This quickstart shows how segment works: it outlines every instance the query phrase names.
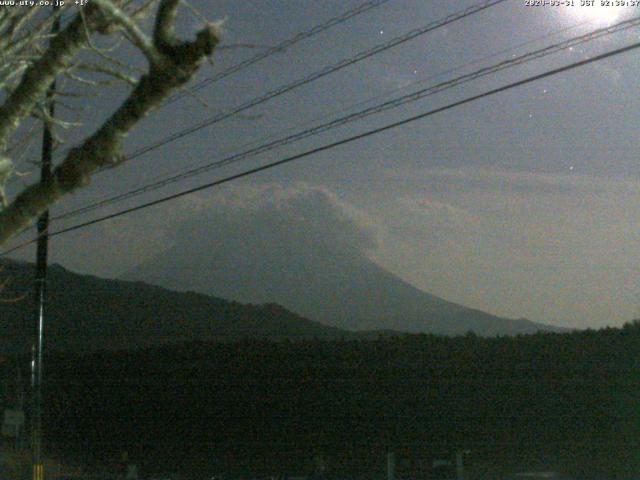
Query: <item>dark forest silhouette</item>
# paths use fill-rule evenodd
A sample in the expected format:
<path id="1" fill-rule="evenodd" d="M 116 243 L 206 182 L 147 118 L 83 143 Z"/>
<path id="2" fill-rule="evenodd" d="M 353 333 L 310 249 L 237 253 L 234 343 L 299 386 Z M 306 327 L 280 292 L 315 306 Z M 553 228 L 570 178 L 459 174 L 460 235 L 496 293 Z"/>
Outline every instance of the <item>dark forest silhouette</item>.
<path id="1" fill-rule="evenodd" d="M 512 337 L 484 338 L 471 334 L 453 338 L 419 334 L 378 340 L 244 341 L 229 343 L 191 343 L 131 352 L 107 352 L 89 355 L 58 354 L 48 358 L 47 416 L 48 447 L 96 463 L 118 457 L 125 451 L 142 462 L 145 471 L 187 471 L 197 475 L 216 471 L 240 475 L 308 473 L 318 454 L 326 461 L 327 475 L 357 477 L 384 473 L 384 453 L 391 448 L 399 454 L 399 468 L 415 471 L 423 463 L 461 449 L 469 449 L 470 475 L 494 475 L 528 469 L 553 469 L 591 478 L 604 473 L 622 478 L 640 468 L 640 356 L 640 325 L 633 323 L 619 329 L 589 330 L 565 334 L 549 333 Z"/>

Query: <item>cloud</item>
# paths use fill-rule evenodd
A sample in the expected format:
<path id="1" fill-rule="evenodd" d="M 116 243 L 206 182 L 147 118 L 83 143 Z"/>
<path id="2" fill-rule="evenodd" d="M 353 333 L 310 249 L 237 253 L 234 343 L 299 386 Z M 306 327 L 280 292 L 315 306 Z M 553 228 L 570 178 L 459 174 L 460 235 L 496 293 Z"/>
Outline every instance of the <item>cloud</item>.
<path id="1" fill-rule="evenodd" d="M 451 190 L 457 189 L 467 191 L 498 191 L 504 193 L 539 194 L 599 194 L 608 193 L 637 195 L 640 191 L 640 181 L 636 179 L 594 176 L 580 173 L 574 165 L 566 165 L 566 173 L 543 173 L 539 172 L 517 171 L 497 168 L 477 167 L 447 168 L 427 168 L 411 174 L 414 180 L 425 185 L 439 184 L 441 188 L 446 184 Z M 407 178 L 406 173 L 396 170 L 387 170 L 387 178 Z"/>
<path id="2" fill-rule="evenodd" d="M 476 231 L 480 228 L 482 220 L 476 215 L 467 210 L 446 202 L 434 199 L 424 194 L 418 194 L 414 195 L 405 195 L 399 198 L 397 203 L 401 210 L 400 215 L 405 218 L 409 219 L 425 228 L 436 229 L 440 231 L 444 230 L 453 232 L 466 233 Z"/>
<path id="3" fill-rule="evenodd" d="M 286 249 L 293 245 L 314 245 L 318 247 L 338 250 L 355 255 L 365 255 L 376 246 L 376 226 L 371 217 L 341 199 L 332 191 L 323 187 L 299 183 L 287 187 L 277 184 L 231 185 L 224 189 L 188 196 L 158 208 L 152 208 L 96 225 L 73 236 L 62 236 L 52 239 L 52 262 L 58 262 L 75 271 L 109 277 L 116 277 L 157 254 L 176 245 L 202 256 L 221 243 L 234 242 L 241 248 L 249 248 L 256 243 Z"/>
<path id="4" fill-rule="evenodd" d="M 373 257 L 382 265 L 420 288 L 453 301 L 504 316 L 531 318 L 538 321 L 576 326 L 619 325 L 637 315 L 640 260 L 637 254 L 637 238 L 640 221 L 640 183 L 637 179 L 586 175 L 575 170 L 564 173 L 541 173 L 485 167 L 464 167 L 460 168 L 425 168 L 408 172 L 397 168 L 386 172 L 386 183 L 390 191 L 403 192 L 390 202 L 379 217 L 390 225 Z"/>
<path id="5" fill-rule="evenodd" d="M 384 186 L 360 198 L 340 195 L 330 188 L 306 184 L 231 184 L 222 189 L 190 196 L 156 209 L 150 209 L 65 236 L 52 239 L 53 260 L 80 272 L 115 277 L 163 250 L 179 245 L 182 255 L 200 256 L 219 247 L 256 248 L 278 255 L 308 255 L 309 247 L 339 250 L 349 255 L 366 255 L 413 284 L 446 299 L 498 314 L 560 324 L 585 325 L 619 324 L 637 314 L 638 284 L 637 227 L 640 223 L 640 186 L 637 180 L 595 176 L 578 173 L 554 174 L 468 167 L 462 168 L 427 168 L 409 173 L 396 169 L 388 172 Z"/>
<path id="6" fill-rule="evenodd" d="M 200 209 L 181 223 L 177 231 L 177 239 L 191 238 L 194 249 L 214 247 L 217 242 L 227 242 L 230 238 L 250 245 L 256 242 L 267 242 L 274 245 L 282 244 L 291 245 L 299 244 L 307 246 L 313 244 L 319 247 L 355 254 L 364 254 L 376 246 L 373 222 L 363 213 L 341 200 L 327 188 L 299 183 L 289 187 L 273 184 L 235 188 L 225 194 L 212 195 L 207 200 L 207 207 Z"/>

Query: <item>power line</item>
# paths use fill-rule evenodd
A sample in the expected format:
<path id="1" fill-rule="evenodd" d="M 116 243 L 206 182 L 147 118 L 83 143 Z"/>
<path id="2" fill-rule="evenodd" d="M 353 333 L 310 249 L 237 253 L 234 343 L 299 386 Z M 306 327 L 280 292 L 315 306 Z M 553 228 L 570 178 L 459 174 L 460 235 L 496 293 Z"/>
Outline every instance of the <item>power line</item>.
<path id="1" fill-rule="evenodd" d="M 356 16 L 386 3 L 391 0 L 370 0 L 338 16 L 332 18 L 322 24 L 317 25 L 308 30 L 298 33 L 293 37 L 282 42 L 268 49 L 230 67 L 219 73 L 213 76 L 203 80 L 190 87 L 190 90 L 198 90 L 227 77 L 274 54 L 279 53 L 301 41 L 316 35 L 344 22 Z M 162 106 L 165 106 L 184 97 L 188 94 L 183 92 L 175 95 L 167 100 Z"/>
<path id="2" fill-rule="evenodd" d="M 640 48 L 640 41 L 620 48 L 539 74 L 487 91 L 411 117 L 318 147 L 236 174 L 136 206 L 49 233 L 49 238 L 67 233 L 160 204 L 194 193 L 211 188 L 264 171 L 346 144 L 369 137 L 431 116 L 521 86 L 583 66 Z M 0 257 L 4 256 L 37 241 L 37 237 L 0 253 Z"/>
<path id="3" fill-rule="evenodd" d="M 302 123 L 299 127 L 305 127 L 317 121 L 326 119 L 335 114 L 343 113 L 372 102 L 389 96 L 398 91 L 406 90 L 411 86 L 424 83 L 429 80 L 462 70 L 467 67 L 477 64 L 524 46 L 534 43 L 540 40 L 555 36 L 588 24 L 596 22 L 592 20 L 579 23 L 572 26 L 560 29 L 485 56 L 428 76 L 403 86 L 389 90 L 383 93 L 351 104 L 346 107 L 342 107 L 331 112 Z M 159 175 L 152 179 L 150 184 L 122 194 L 114 196 L 104 194 L 92 204 L 73 210 L 65 212 L 51 219 L 55 220 L 72 217 L 98 207 L 136 196 L 138 192 L 142 193 L 160 188 L 164 185 L 164 181 L 184 174 L 184 178 L 199 174 L 201 169 L 208 171 L 219 166 L 223 159 L 212 164 L 208 162 L 186 171 L 175 169 L 169 173 L 169 178 L 165 175 Z M 244 143 L 239 147 L 244 148 L 259 145 L 263 142 L 275 139 L 280 135 L 294 131 L 296 127 L 289 127 L 278 132 L 254 141 Z M 254 150 L 243 152 L 249 154 Z"/>
<path id="4" fill-rule="evenodd" d="M 369 0 L 358 6 L 309 29 L 298 33 L 293 37 L 286 40 L 226 69 L 211 77 L 201 81 L 189 89 L 189 91 L 197 90 L 223 79 L 274 54 L 279 53 L 301 41 L 312 37 L 361 14 L 380 6 L 391 0 Z M 162 108 L 188 95 L 188 92 L 183 91 L 175 94 L 164 102 L 159 108 Z M 75 16 L 75 14 L 70 14 L 68 18 Z M 98 173 L 105 170 L 98 170 Z"/>
<path id="5" fill-rule="evenodd" d="M 239 146 L 242 148 L 260 144 L 265 141 L 272 140 L 282 134 L 294 131 L 296 127 L 305 127 L 311 125 L 315 122 L 326 119 L 334 115 L 347 112 L 357 107 L 361 107 L 374 101 L 388 97 L 392 94 L 401 91 L 406 91 L 410 87 L 424 83 L 430 80 L 442 77 L 448 74 L 463 70 L 463 69 L 483 62 L 509 52 L 547 38 L 553 37 L 585 25 L 595 23 L 597 20 L 590 20 L 571 25 L 573 26 L 562 28 L 549 33 L 484 56 L 427 76 L 388 90 L 384 92 L 350 104 L 348 106 L 338 108 L 297 125 L 294 127 L 288 127 L 277 132 L 253 141 L 243 143 Z M 175 169 L 169 175 L 178 175 L 183 170 Z M 154 182 L 165 176 L 160 174 L 153 179 Z M 102 194 L 101 199 L 108 198 L 110 194 Z"/>
<path id="6" fill-rule="evenodd" d="M 174 133 L 135 151 L 125 159 L 130 160 L 141 156 L 160 147 L 177 140 L 272 99 L 359 62 L 363 60 L 437 29 L 492 7 L 508 0 L 486 0 L 478 4 L 474 5 L 417 29 L 412 30 L 403 35 L 377 45 L 370 49 L 361 52 L 352 57 L 346 58 L 335 64 L 323 68 L 293 82 L 279 87 L 229 110 L 220 113 L 180 131 Z"/>
<path id="7" fill-rule="evenodd" d="M 248 101 L 231 110 L 226 110 L 204 121 L 141 148 L 126 156 L 125 160 L 131 160 L 181 138 L 267 101 L 332 73 L 346 67 L 427 33 L 506 1 L 507 0 L 486 0 L 421 27 L 410 31 L 403 35 L 359 53 L 355 56 L 345 59 L 333 65 L 325 67 L 309 75 L 291 83 L 277 88 L 261 96 Z M 111 166 L 100 169 L 95 173 L 101 173 L 111 169 Z"/>
<path id="8" fill-rule="evenodd" d="M 602 28 L 580 36 L 507 60 L 498 63 L 435 85 L 422 89 L 328 122 L 276 140 L 214 162 L 206 164 L 132 190 L 56 216 L 51 220 L 58 220 L 72 217 L 155 190 L 176 182 L 271 150 L 338 127 L 354 121 L 398 107 L 407 103 L 416 101 L 488 75 L 574 47 L 586 42 L 590 41 L 640 25 L 640 17 L 636 17 L 608 27 Z"/>

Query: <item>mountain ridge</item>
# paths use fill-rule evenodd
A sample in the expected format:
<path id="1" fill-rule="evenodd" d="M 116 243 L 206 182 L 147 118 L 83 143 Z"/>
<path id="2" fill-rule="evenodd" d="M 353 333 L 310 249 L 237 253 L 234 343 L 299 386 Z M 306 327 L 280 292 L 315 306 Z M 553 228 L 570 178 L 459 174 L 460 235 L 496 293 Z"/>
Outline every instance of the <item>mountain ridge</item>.
<path id="1" fill-rule="evenodd" d="M 349 330 L 393 330 L 414 333 L 431 333 L 447 335 L 458 335 L 470 331 L 483 336 L 526 334 L 541 331 L 569 331 L 565 328 L 535 323 L 526 319 L 508 319 L 457 304 L 423 291 L 401 279 L 366 257 L 353 252 L 338 252 L 324 246 L 306 244 L 298 245 L 280 245 L 280 250 L 274 250 L 269 243 L 245 243 L 232 241 L 217 244 L 215 249 L 201 249 L 205 254 L 180 255 L 183 245 L 176 245 L 128 272 L 121 279 L 142 280 L 177 291 L 191 290 L 248 303 L 275 302 L 300 315 L 323 324 Z"/>
<path id="2" fill-rule="evenodd" d="M 236 341 L 251 338 L 277 340 L 341 339 L 345 340 L 372 339 L 382 336 L 398 336 L 406 333 L 390 328 L 353 332 L 307 319 L 273 302 L 261 304 L 243 304 L 195 292 L 176 292 L 146 282 L 115 280 L 74 273 L 54 263 L 48 270 L 48 300 L 46 310 L 45 338 L 48 350 L 87 352 L 105 350 L 141 349 L 160 345 L 197 341 Z M 2 275 L 9 281 L 1 294 L 0 309 L 0 353 L 29 352 L 33 321 L 32 285 L 35 268 L 31 263 L 1 260 Z"/>
<path id="3" fill-rule="evenodd" d="M 356 334 L 308 320 L 276 304 L 246 305 L 194 292 L 175 292 L 148 283 L 106 279 L 71 272 L 54 263 L 48 270 L 48 299 L 46 307 L 47 317 L 45 332 L 48 348 L 55 350 L 89 351 L 123 349 L 137 349 L 169 343 L 187 342 L 196 340 L 231 341 L 247 338 L 282 339 L 322 339 L 357 338 Z M 0 326 L 0 351 L 28 351 L 33 321 L 33 306 L 31 296 L 34 267 L 31 263 L 2 260 L 0 264 L 3 274 L 9 281 L 1 296 L 8 301 L 0 302 L 0 317 L 4 320 Z M 25 297 L 18 301 L 8 300 Z"/>

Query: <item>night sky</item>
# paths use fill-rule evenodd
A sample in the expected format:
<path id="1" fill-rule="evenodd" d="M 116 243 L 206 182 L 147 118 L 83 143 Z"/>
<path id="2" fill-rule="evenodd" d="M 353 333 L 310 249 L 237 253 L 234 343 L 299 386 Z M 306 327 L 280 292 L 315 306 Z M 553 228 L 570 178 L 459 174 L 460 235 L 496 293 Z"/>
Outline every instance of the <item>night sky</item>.
<path id="1" fill-rule="evenodd" d="M 353 143 L 216 188 L 51 239 L 51 260 L 79 272 L 114 278 L 190 234 L 188 227 L 214 209 L 236 212 L 268 205 L 275 198 L 311 209 L 299 215 L 314 214 L 313 201 L 346 217 L 358 245 L 371 259 L 419 288 L 452 301 L 500 315 L 580 328 L 620 325 L 640 315 L 640 256 L 638 252 L 640 205 L 637 150 L 640 145 L 637 50 L 501 93 Z M 94 178 L 90 187 L 53 208 L 54 215 L 228 155 L 306 127 L 640 14 L 640 7 L 527 7 L 524 0 L 509 0 L 372 57 L 165 146 Z M 210 107 L 189 96 L 169 104 L 144 121 L 126 143 L 128 152 L 385 41 L 478 3 L 465 0 L 392 0 L 196 92 Z M 108 207 L 52 225 L 52 230 L 163 196 L 429 110 L 529 76 L 638 41 L 640 30 L 634 28 L 449 90 L 433 96 Z M 358 5 L 360 1 L 193 0 L 190 4 L 209 19 L 226 19 L 223 45 L 272 46 Z M 70 144 L 95 127 L 123 97 L 125 89 L 89 90 L 82 102 L 84 127 L 68 134 Z M 228 48 L 217 51 L 213 66 L 203 67 L 194 84 L 261 51 L 248 48 Z M 179 31 L 187 32 L 198 26 L 198 18 L 183 8 Z M 335 237 L 345 225 L 327 214 L 326 238 Z M 25 248 L 15 257 L 33 260 L 34 248 Z M 25 161 L 36 156 L 40 141 L 34 141 Z M 127 48 L 119 54 L 133 63 L 138 61 Z M 36 174 L 17 180 L 15 186 L 36 180 Z M 205 248 L 201 237 L 192 248 Z M 68 81 L 66 89 L 82 88 Z M 79 115 L 61 110 L 62 116 Z"/>

